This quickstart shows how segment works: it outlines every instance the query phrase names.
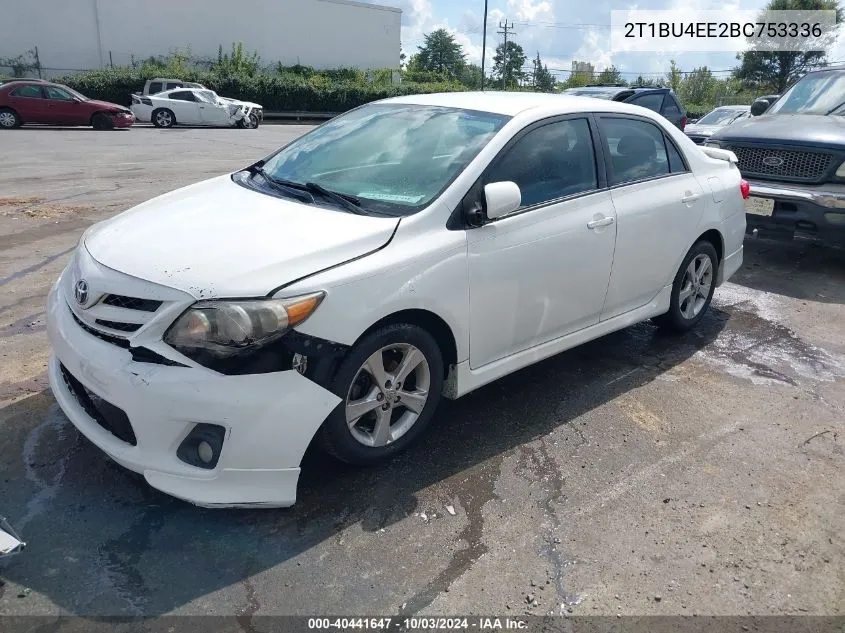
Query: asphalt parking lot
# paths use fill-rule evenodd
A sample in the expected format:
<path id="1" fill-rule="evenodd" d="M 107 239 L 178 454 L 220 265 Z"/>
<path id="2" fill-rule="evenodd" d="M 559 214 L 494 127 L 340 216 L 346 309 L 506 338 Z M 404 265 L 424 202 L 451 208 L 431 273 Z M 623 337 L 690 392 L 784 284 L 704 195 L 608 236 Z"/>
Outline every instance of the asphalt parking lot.
<path id="1" fill-rule="evenodd" d="M 161 494 L 113 463 L 77 433 L 56 406 L 46 384 L 45 296 L 86 226 L 163 192 L 249 164 L 309 128 L 266 124 L 257 130 L 152 129 L 100 132 L 84 129 L 24 129 L 0 134 L 0 512 L 18 527 L 29 545 L 24 554 L 0 563 L 0 614 L 91 615 L 225 614 L 249 617 L 276 614 L 508 614 L 694 615 L 843 614 L 845 610 L 845 414 L 845 255 L 810 245 L 747 241 L 744 266 L 732 282 L 717 290 L 713 308 L 698 331 L 681 337 L 663 335 L 642 323 L 524 370 L 454 402 L 443 402 L 430 431 L 415 448 L 389 464 L 369 469 L 344 468 L 316 451 L 307 457 L 295 508 L 259 511 L 203 510 Z"/>

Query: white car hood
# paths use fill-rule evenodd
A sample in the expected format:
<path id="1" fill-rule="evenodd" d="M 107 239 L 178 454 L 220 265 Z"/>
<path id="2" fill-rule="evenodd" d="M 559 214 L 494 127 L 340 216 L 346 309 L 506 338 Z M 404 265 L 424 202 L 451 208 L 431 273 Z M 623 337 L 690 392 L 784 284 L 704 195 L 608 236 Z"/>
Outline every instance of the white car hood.
<path id="1" fill-rule="evenodd" d="M 723 125 L 707 125 L 691 124 L 684 127 L 684 132 L 688 134 L 704 135 L 709 136 L 724 127 Z"/>
<path id="2" fill-rule="evenodd" d="M 227 175 L 200 182 L 153 199 L 92 227 L 85 235 L 84 243 L 91 256 L 100 263 L 119 272 L 184 291 L 197 298 L 263 296 L 282 285 L 377 250 L 390 240 L 399 222 L 397 218 L 359 216 L 339 209 L 318 207 L 259 193 L 237 184 Z"/>

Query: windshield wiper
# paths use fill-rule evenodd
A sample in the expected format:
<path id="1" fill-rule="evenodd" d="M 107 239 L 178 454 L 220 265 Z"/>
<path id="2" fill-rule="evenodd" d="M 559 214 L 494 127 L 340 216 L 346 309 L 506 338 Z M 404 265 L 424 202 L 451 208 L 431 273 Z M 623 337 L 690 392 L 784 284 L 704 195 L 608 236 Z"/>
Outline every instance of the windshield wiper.
<path id="1" fill-rule="evenodd" d="M 843 102 L 841 103 L 832 109 L 827 112 L 826 111 L 826 115 L 829 115 L 833 113 L 837 110 L 845 106 L 845 102 Z"/>
<path id="2" fill-rule="evenodd" d="M 314 182 L 307 182 L 304 186 L 307 191 L 319 194 L 334 201 L 353 213 L 360 215 L 369 215 L 367 211 L 361 207 L 359 199 L 353 196 L 346 194 L 341 194 L 328 189 Z"/>
<path id="3" fill-rule="evenodd" d="M 301 201 L 308 203 L 315 203 L 313 195 L 306 190 L 306 188 L 298 183 L 276 178 L 263 169 L 263 165 L 257 164 L 248 168 L 252 173 L 260 175 L 277 190 L 287 194 Z"/>

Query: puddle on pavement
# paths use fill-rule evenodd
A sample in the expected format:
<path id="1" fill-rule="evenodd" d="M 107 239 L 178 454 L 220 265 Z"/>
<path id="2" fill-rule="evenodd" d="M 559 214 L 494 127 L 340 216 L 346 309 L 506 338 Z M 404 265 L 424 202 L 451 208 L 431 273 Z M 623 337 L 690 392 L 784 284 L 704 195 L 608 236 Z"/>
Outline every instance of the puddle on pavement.
<path id="1" fill-rule="evenodd" d="M 782 322 L 781 316 L 785 308 L 774 294 L 747 289 L 733 284 L 727 284 L 718 290 L 714 298 L 714 306 L 731 314 L 725 328 L 711 344 L 698 352 L 697 356 L 718 366 L 731 375 L 748 380 L 757 385 L 785 384 L 799 386 L 805 383 L 834 381 L 845 377 L 845 362 L 836 356 L 803 340 Z"/>

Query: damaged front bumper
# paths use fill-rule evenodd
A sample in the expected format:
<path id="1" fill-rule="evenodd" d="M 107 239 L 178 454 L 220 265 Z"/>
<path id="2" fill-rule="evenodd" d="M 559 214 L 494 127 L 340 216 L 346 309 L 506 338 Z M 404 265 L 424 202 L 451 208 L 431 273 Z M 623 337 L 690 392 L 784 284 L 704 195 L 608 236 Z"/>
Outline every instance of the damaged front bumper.
<path id="1" fill-rule="evenodd" d="M 60 289 L 61 279 L 52 288 L 48 301 L 48 332 L 54 352 L 49 362 L 49 383 L 59 405 L 80 432 L 122 466 L 142 474 L 151 486 L 171 495 L 204 507 L 282 507 L 294 505 L 301 458 L 323 421 L 341 400 L 336 395 L 294 370 L 242 375 L 225 375 L 200 367 L 173 366 L 133 360 L 132 352 L 101 339 L 80 327 Z M 182 449 L 200 429 L 219 429 L 220 446 L 214 448 L 214 465 L 210 468 L 187 463 Z"/>

